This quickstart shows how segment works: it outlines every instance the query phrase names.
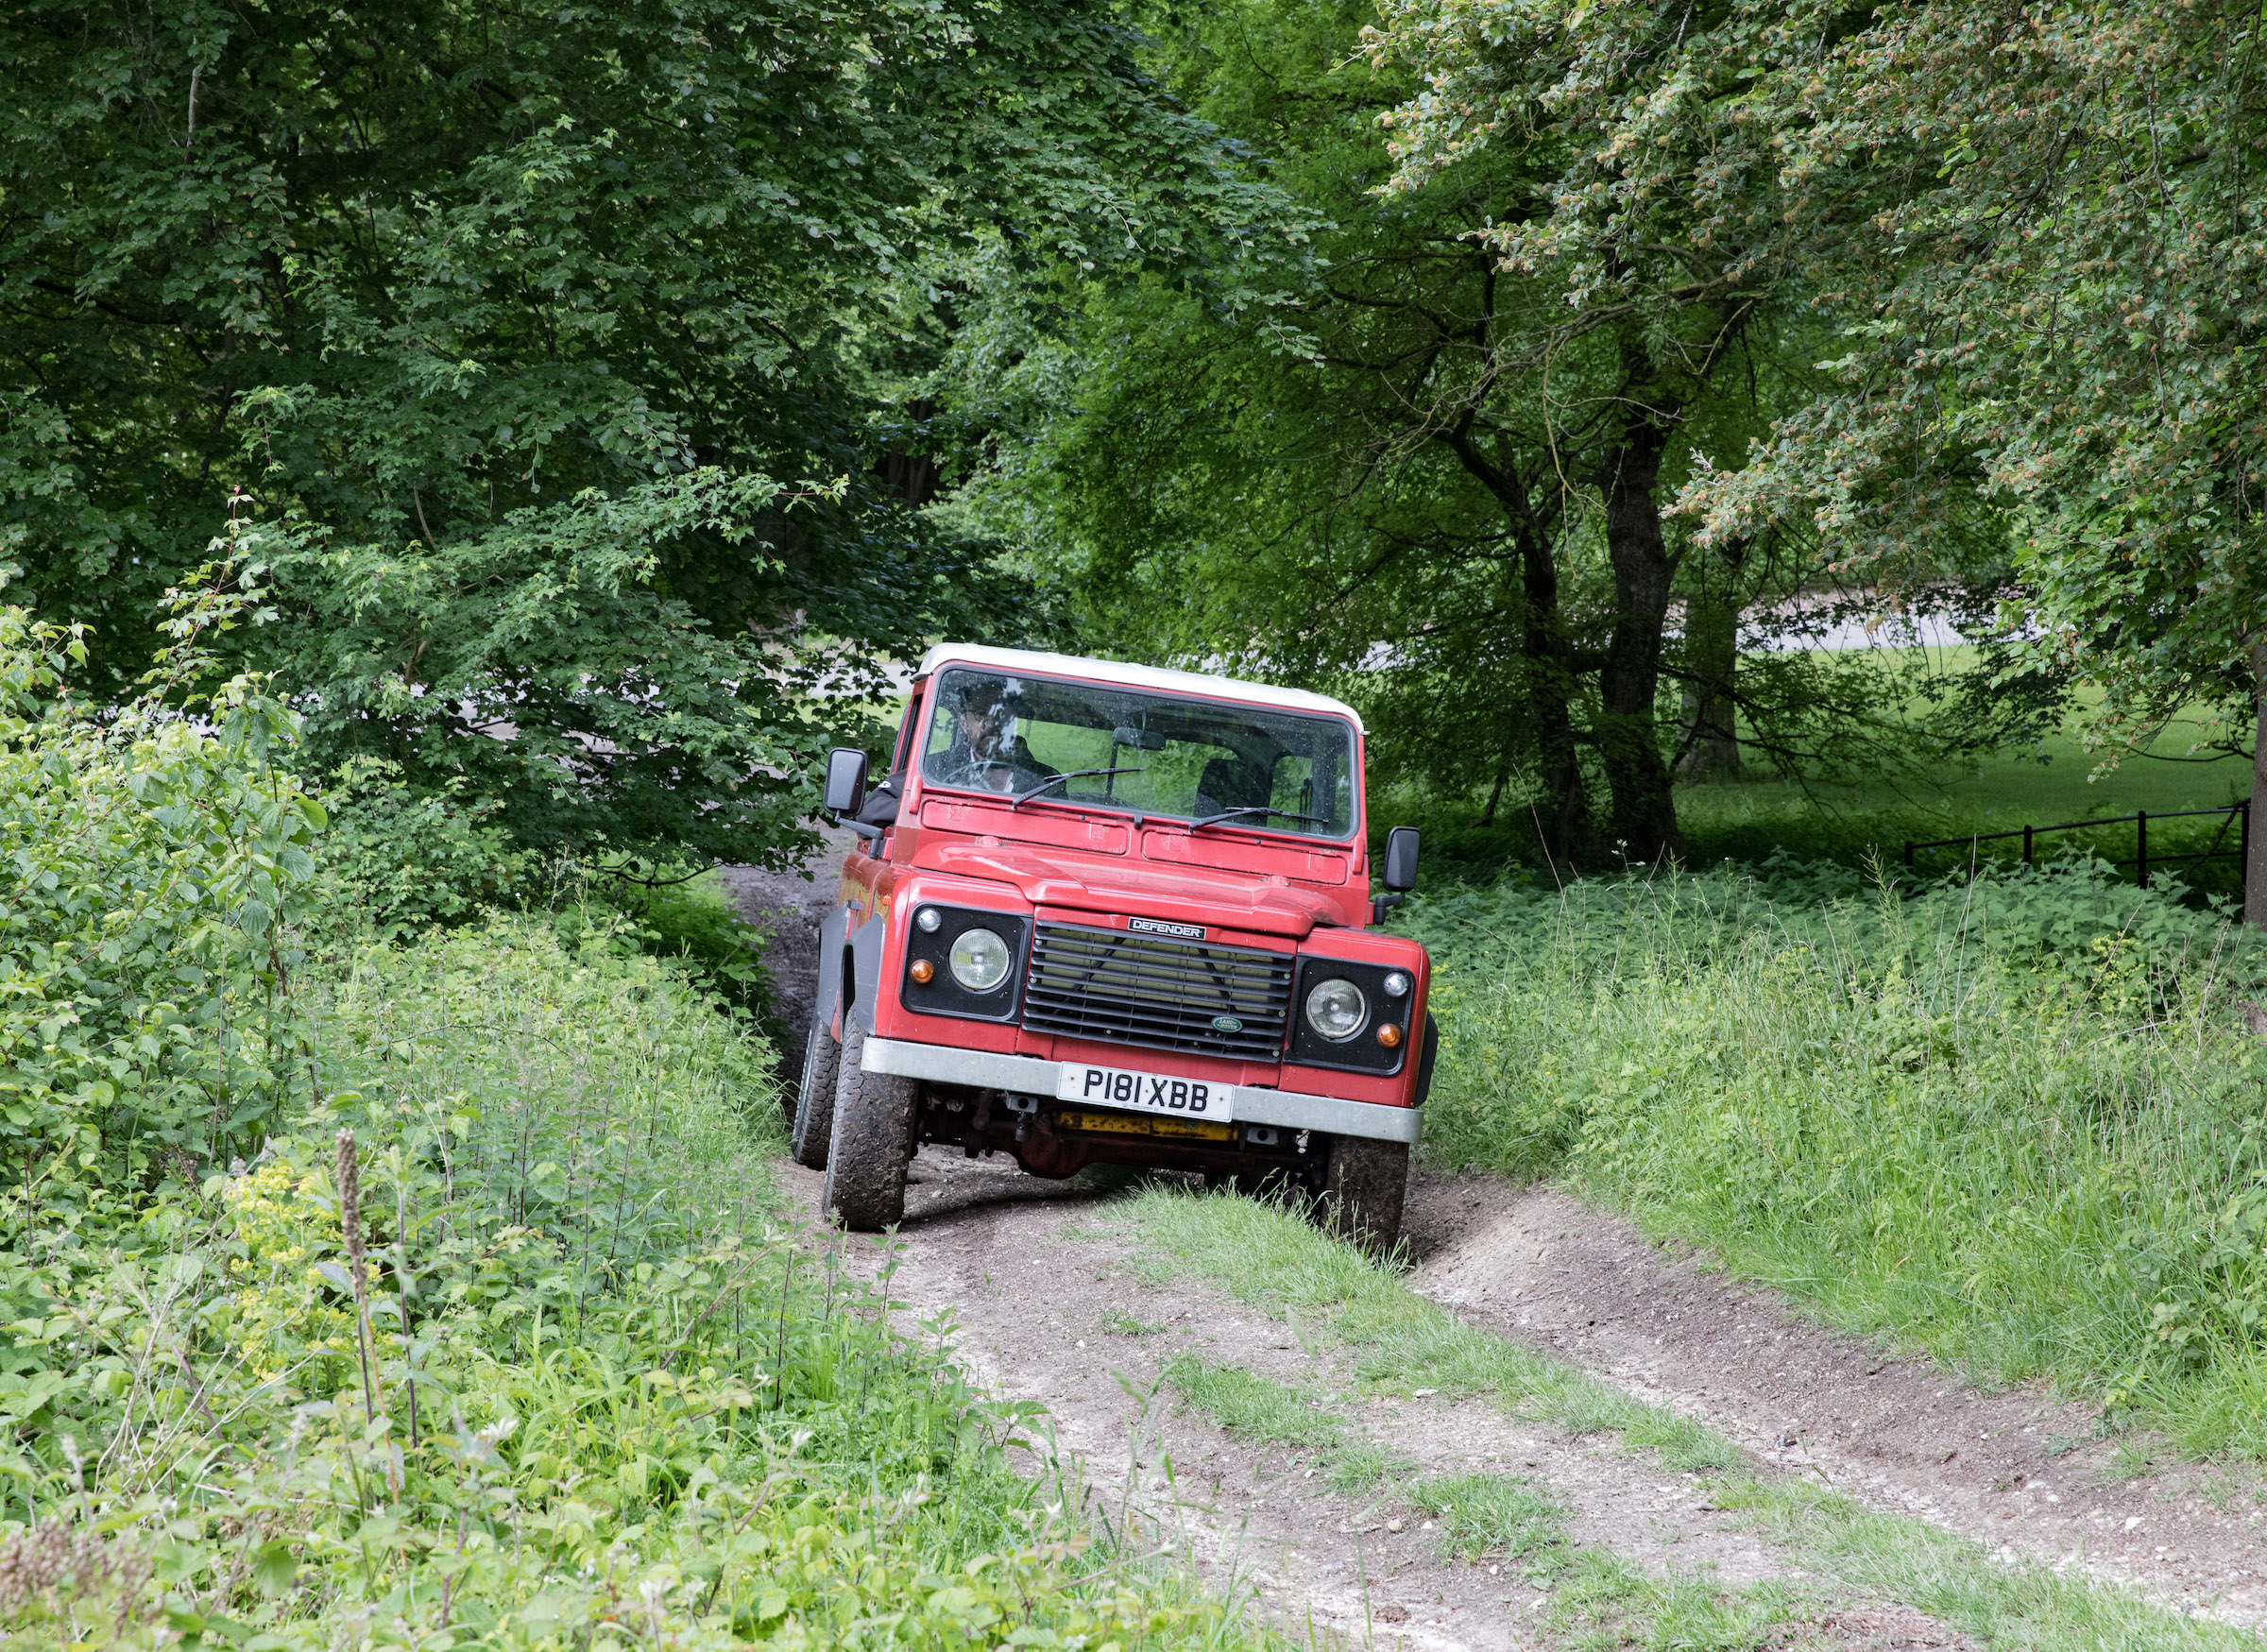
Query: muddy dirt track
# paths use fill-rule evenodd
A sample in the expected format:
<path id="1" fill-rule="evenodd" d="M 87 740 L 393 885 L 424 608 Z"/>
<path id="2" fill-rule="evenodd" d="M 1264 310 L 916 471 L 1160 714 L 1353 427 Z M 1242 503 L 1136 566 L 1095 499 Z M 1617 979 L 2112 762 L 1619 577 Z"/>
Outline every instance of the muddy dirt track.
<path id="1" fill-rule="evenodd" d="M 1250 1592 L 1294 1634 L 1323 1631 L 1355 1645 L 1492 1648 L 1551 1644 L 1552 1601 L 1513 1565 L 1455 1560 L 1399 1490 L 1420 1475 L 1474 1473 L 1516 1476 L 1546 1489 L 1567 1511 L 1566 1535 L 1654 1575 L 1739 1585 L 1781 1581 L 1803 1603 L 1790 1643 L 1882 1647 L 1969 1646 L 1959 1634 L 1904 1607 L 1837 1593 L 1749 1518 L 1710 1506 L 1706 1475 L 1672 1472 L 1612 1437 L 1513 1422 L 1481 1402 L 1367 1394 L 1340 1346 L 1260 1315 L 1197 1279 L 1136 1266 L 1099 1225 L 1108 1198 L 1091 1187 L 1026 1178 L 1010 1163 L 929 1148 L 916 1162 L 892 1291 L 912 1320 L 951 1314 L 962 1357 L 995 1395 L 1045 1405 L 1057 1446 L 1108 1517 L 1176 1544 L 1217 1581 Z M 1985 1394 L 1926 1362 L 1890 1359 L 1858 1340 L 1815 1328 L 1767 1292 L 1737 1287 L 1549 1187 L 1515 1188 L 1492 1179 L 1419 1176 L 1410 1193 L 1408 1285 L 1472 1325 L 1594 1373 L 1635 1397 L 1705 1422 L 1744 1448 L 1759 1472 L 1826 1485 L 1866 1505 L 1965 1534 L 1994 1553 L 2137 1589 L 2166 1605 L 2255 1626 L 2267 1622 L 2267 1495 L 2255 1475 L 2198 1465 L 2131 1476 L 2087 1414 L 2030 1390 Z M 1321 1461 L 1287 1447 L 1242 1444 L 1185 1402 L 1164 1373 L 1178 1355 L 1338 1395 L 1354 1429 L 1395 1462 L 1387 1483 L 1355 1494 L 1332 1490 Z M 786 937 L 824 908 L 832 887 L 745 875 L 738 888 Z M 819 1177 L 783 1165 L 798 1201 L 815 1216 Z M 853 1238 L 848 1254 L 878 1266 L 880 1247 Z"/>

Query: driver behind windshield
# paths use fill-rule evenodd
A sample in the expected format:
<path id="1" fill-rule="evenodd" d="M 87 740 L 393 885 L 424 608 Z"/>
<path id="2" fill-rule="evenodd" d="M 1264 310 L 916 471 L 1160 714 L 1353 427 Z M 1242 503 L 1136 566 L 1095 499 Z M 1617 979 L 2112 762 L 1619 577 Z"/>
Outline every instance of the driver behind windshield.
<path id="1" fill-rule="evenodd" d="M 952 719 L 949 742 L 942 751 L 932 751 L 923 763 L 926 775 L 936 783 L 1000 792 L 1015 792 L 1055 775 L 1059 772 L 1037 758 L 1014 726 L 1019 686 L 1014 679 L 969 675 L 952 684 L 952 691 L 940 709 Z"/>

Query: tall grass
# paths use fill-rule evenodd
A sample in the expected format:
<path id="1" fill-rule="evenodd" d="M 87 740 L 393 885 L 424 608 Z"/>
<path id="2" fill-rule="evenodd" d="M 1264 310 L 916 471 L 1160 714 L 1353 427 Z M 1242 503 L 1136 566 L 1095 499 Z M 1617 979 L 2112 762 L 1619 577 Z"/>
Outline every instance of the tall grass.
<path id="1" fill-rule="evenodd" d="M 1448 1031 L 1427 1119 L 1427 1151 L 1439 1160 L 1529 1177 L 1552 1174 L 1810 1303 L 1832 1323 L 1896 1337 L 1981 1376 L 2042 1378 L 2168 1429 L 2186 1450 L 2267 1453 L 2267 1042 L 2248 1031 L 2240 1006 L 2262 978 L 2258 939 L 2105 877 L 1999 877 L 1910 899 L 1720 876 L 1471 895 L 1412 914 L 1446 960 L 1436 1000 Z"/>
<path id="2" fill-rule="evenodd" d="M 570 950 L 547 923 L 501 921 L 399 946 L 370 945 L 301 977 L 315 1101 L 257 1157 L 188 1190 L 157 1193 L 98 1250 L 59 1235 L 43 1253 L 8 1258 L 18 1317 L 0 1347 L 0 1637 L 11 1647 L 399 1644 L 518 1648 L 892 1643 L 947 1649 L 1008 1639 L 1125 1647 L 1241 1644 L 1252 1639 L 1229 1607 L 1122 1556 L 1106 1564 L 1055 1507 L 1051 1484 L 1012 1471 L 1022 1412 L 986 1401 L 932 1345 L 895 1327 L 885 1299 L 782 1213 L 769 1175 L 779 1118 L 763 1047 L 671 965 L 605 944 Z M 361 1223 L 347 1223 L 340 1195 L 358 1182 Z"/>

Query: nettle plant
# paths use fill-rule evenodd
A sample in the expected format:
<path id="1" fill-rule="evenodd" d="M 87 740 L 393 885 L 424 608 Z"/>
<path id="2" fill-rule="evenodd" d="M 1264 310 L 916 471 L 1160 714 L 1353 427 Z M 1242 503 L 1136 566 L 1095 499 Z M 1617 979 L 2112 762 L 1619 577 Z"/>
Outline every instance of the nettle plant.
<path id="1" fill-rule="evenodd" d="M 207 634 L 232 626 L 257 601 L 223 571 L 207 568 L 197 588 L 172 594 L 171 640 L 129 704 L 106 708 L 73 697 L 66 673 L 86 654 L 82 629 L 42 622 L 22 606 L 0 605 L 0 1197 L 18 1207 L 0 1220 L 11 1228 L 42 1209 L 55 1216 L 108 1196 L 184 1181 L 260 1140 L 295 1087 L 310 1082 L 292 997 L 293 933 L 314 866 L 309 848 L 324 812 L 280 760 L 292 744 L 297 719 L 258 675 L 239 674 L 208 689 Z"/>

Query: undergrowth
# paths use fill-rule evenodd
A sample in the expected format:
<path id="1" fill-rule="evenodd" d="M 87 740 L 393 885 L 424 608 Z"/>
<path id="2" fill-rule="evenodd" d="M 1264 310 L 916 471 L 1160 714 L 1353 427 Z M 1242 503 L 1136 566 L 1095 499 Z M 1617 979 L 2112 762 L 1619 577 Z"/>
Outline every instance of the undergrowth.
<path id="1" fill-rule="evenodd" d="M 881 1295 L 853 1281 L 778 1216 L 765 1168 L 777 1119 L 758 1046 L 658 962 L 600 949 L 569 954 L 543 926 L 501 921 L 400 947 L 366 945 L 310 991 L 319 1099 L 253 1161 L 159 1200 L 96 1249 L 61 1231 L 11 1269 L 5 1509 L 0 1620 L 13 1645 L 515 1646 L 831 1644 L 875 1632 L 912 1646 L 1218 1643 L 1245 1638 L 1224 1608 L 1131 1567 L 1103 1567 L 1008 1460 L 1025 1416 L 981 1399 L 930 1344 L 893 1330 Z M 342 1220 L 341 1179 L 358 1183 L 359 1255 Z"/>
<path id="2" fill-rule="evenodd" d="M 2008 1380 L 2045 1376 L 2169 1431 L 2186 1450 L 2267 1456 L 2267 1049 L 2243 1018 L 2267 969 L 2261 938 L 2104 876 L 2007 873 L 1904 898 L 1835 867 L 1781 867 L 1767 878 L 1728 875 L 1476 891 L 1414 905 L 1404 926 L 1434 947 L 1444 1048 L 1426 1119 L 1426 1153 L 1446 1164 L 1560 1179 L 1812 1303 L 1832 1323 L 1896 1337 L 1965 1370 Z"/>
<path id="3" fill-rule="evenodd" d="M 97 716 L 63 691 L 77 636 L 0 605 L 0 1640 L 10 1648 L 518 1648 L 607 1652 L 755 1645 L 1062 1646 L 1110 1652 L 1252 1642 L 1235 1610 L 1124 1545 L 1104 1555 L 1059 1513 L 1078 1489 L 1013 1469 L 1031 1417 L 977 1394 L 930 1333 L 895 1327 L 885 1293 L 840 1269 L 840 1252 L 786 1218 L 767 1174 L 780 1128 L 768 1049 L 710 961 L 658 944 L 667 922 L 619 900 L 495 914 L 497 847 L 478 823 L 397 798 L 326 840 L 328 809 L 288 769 L 298 718 L 252 677 L 204 694 L 196 639 L 234 612 L 209 593 L 181 601 L 178 637 L 140 700 Z"/>

